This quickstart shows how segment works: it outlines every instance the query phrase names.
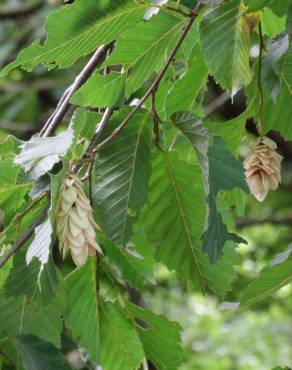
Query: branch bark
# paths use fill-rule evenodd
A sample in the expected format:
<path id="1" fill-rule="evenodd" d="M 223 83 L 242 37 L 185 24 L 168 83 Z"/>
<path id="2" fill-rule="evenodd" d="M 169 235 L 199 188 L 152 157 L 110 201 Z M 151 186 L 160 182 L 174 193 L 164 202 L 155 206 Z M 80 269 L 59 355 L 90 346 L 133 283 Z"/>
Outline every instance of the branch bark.
<path id="1" fill-rule="evenodd" d="M 27 6 L 16 7 L 12 9 L 4 10 L 0 12 L 0 20 L 16 19 L 25 17 L 33 15 L 33 14 L 44 6 L 45 2 L 42 0 L 43 1 L 39 1 L 35 4 Z"/>
<path id="2" fill-rule="evenodd" d="M 30 227 L 22 236 L 9 250 L 0 260 L 0 268 L 2 268 L 12 256 L 15 253 L 19 250 L 20 250 L 22 246 L 26 243 L 33 234 L 37 226 L 39 226 L 45 217 L 50 207 L 50 201 L 44 208 L 41 213 L 36 219 Z"/>
<path id="3" fill-rule="evenodd" d="M 70 100 L 73 95 L 88 79 L 94 71 L 97 66 L 102 62 L 107 53 L 107 51 L 110 45 L 106 46 L 102 46 L 97 49 L 81 72 L 75 79 L 72 85 L 67 88 L 61 98 L 55 110 L 46 122 L 40 132 L 40 136 L 46 137 L 52 134 L 55 129 L 62 120 L 65 115 L 70 107 Z"/>
<path id="4" fill-rule="evenodd" d="M 285 225 L 292 226 L 292 216 L 287 216 L 289 217 L 271 217 L 260 220 L 256 219 L 240 219 L 236 220 L 236 226 L 239 230 L 240 229 L 251 226 L 255 226 L 267 224 L 278 225 Z"/>

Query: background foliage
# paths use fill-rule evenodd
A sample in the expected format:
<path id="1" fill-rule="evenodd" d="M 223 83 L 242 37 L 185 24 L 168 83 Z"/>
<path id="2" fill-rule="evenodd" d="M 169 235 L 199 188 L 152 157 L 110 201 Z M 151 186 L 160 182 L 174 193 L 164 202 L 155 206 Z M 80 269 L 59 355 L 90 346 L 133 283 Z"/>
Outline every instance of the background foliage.
<path id="1" fill-rule="evenodd" d="M 290 123 L 292 102 L 291 0 L 207 0 L 159 84 L 158 89 L 145 103 L 108 144 L 99 146 L 92 171 L 91 187 L 85 180 L 86 192 L 91 195 L 95 219 L 103 229 L 97 236 L 104 253 L 102 258 L 90 258 L 84 267 L 76 270 L 69 255 L 63 262 L 55 234 L 55 212 L 60 188 L 69 165 L 73 160 L 77 163 L 92 139 L 106 107 L 114 111 L 97 141 L 103 143 L 127 117 L 158 75 L 190 19 L 189 15 L 197 1 L 155 1 L 160 8 L 154 8 L 151 1 L 74 0 L 64 5 L 61 0 L 34 1 L 0 0 L 0 92 L 0 230 L 1 256 L 6 254 L 40 215 L 46 215 L 21 248 L 0 270 L 0 370 L 81 369 L 127 370 L 136 369 L 260 369 L 265 370 L 292 365 L 291 290 L 292 269 L 291 256 L 291 168 L 292 152 Z M 270 194 L 264 204 L 257 203 L 249 194 L 241 162 L 248 153 L 250 144 L 259 133 L 259 119 L 263 116 L 263 132 L 275 141 L 283 158 L 282 183 L 279 190 Z M 71 98 L 68 112 L 59 122 L 54 134 L 40 139 L 37 135 L 64 92 L 84 67 L 92 53 L 101 45 L 109 45 L 103 60 Z M 264 49 L 259 57 L 260 41 L 259 22 L 263 33 Z M 84 176 L 88 162 L 84 162 L 80 175 Z M 49 189 L 51 194 L 49 202 L 46 195 Z"/>

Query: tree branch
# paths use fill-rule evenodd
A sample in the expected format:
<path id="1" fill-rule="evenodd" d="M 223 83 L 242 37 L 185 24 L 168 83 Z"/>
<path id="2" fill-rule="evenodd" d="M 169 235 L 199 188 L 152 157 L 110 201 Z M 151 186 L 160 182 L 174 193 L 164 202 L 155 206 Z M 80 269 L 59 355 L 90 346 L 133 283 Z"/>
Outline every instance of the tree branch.
<path id="1" fill-rule="evenodd" d="M 285 225 L 292 226 L 292 216 L 287 216 L 289 217 L 271 217 L 260 220 L 256 219 L 237 219 L 236 222 L 236 226 L 239 230 L 240 229 L 251 226 L 255 226 L 267 224 L 278 225 Z"/>
<path id="2" fill-rule="evenodd" d="M 97 49 L 83 69 L 80 73 L 75 79 L 72 85 L 68 87 L 65 91 L 58 104 L 55 110 L 46 122 L 40 132 L 40 136 L 45 137 L 49 136 L 59 124 L 67 112 L 70 107 L 70 100 L 74 93 L 86 82 L 93 72 L 98 65 L 102 62 L 104 57 L 107 55 L 107 51 L 111 44 L 107 46 L 102 46 Z"/>
<path id="3" fill-rule="evenodd" d="M 12 131 L 23 132 L 33 131 L 37 129 L 39 125 L 34 123 L 26 122 L 20 122 L 5 120 L 0 120 L 0 128 L 3 129 Z"/>
<path id="4" fill-rule="evenodd" d="M 21 248 L 29 239 L 33 234 L 35 230 L 36 227 L 39 226 L 42 221 L 46 215 L 50 207 L 50 202 L 48 202 L 48 203 L 44 208 L 41 213 L 36 219 L 30 227 L 22 236 L 9 250 L 5 256 L 0 259 L 0 268 L 2 268 L 14 253 L 21 249 Z"/>
<path id="5" fill-rule="evenodd" d="M 97 144 L 102 133 L 113 112 L 113 108 L 107 108 L 104 113 L 102 118 L 96 129 L 96 131 L 88 147 L 84 153 L 81 159 L 86 159 L 94 154 L 95 148 L 100 149 L 121 132 L 123 128 L 129 121 L 143 104 L 151 94 L 155 93 L 161 81 L 179 49 L 204 4 L 199 2 L 190 14 L 190 19 L 178 40 L 175 46 L 161 70 L 150 87 L 134 108 L 112 134 L 106 139 L 98 145 Z M 107 46 L 102 46 L 98 49 L 96 51 L 81 72 L 76 78 L 73 84 L 65 91 L 58 104 L 56 109 L 47 121 L 40 133 L 41 136 L 46 137 L 50 135 L 61 121 L 68 110 L 70 106 L 69 100 L 74 93 L 89 77 L 97 66 L 107 54 L 108 48 L 111 48 L 112 43 Z M 0 261 L 0 269 L 16 251 L 20 249 L 33 233 L 36 227 L 41 223 L 49 208 L 49 203 L 44 209 L 40 215 L 26 232 L 12 247 L 8 252 Z M 76 174 L 81 167 L 81 163 L 73 169 Z M 50 194 L 48 191 L 48 197 Z"/>
<path id="6" fill-rule="evenodd" d="M 106 145 L 116 137 L 122 131 L 124 127 L 135 114 L 139 109 L 145 102 L 152 93 L 156 91 L 161 81 L 165 74 L 175 57 L 180 47 L 187 35 L 189 31 L 200 11 L 204 7 L 203 3 L 199 2 L 190 14 L 190 19 L 181 35 L 168 58 L 163 67 L 155 79 L 150 87 L 134 108 L 126 117 L 118 127 L 113 131 L 111 135 L 98 145 L 97 148 L 100 149 Z"/>
<path id="7" fill-rule="evenodd" d="M 4 10 L 0 12 L 0 20 L 16 19 L 21 18 L 32 15 L 37 11 L 43 7 L 45 3 L 41 0 L 42 1 L 39 1 L 35 4 L 26 6 L 16 7 L 12 9 Z"/>

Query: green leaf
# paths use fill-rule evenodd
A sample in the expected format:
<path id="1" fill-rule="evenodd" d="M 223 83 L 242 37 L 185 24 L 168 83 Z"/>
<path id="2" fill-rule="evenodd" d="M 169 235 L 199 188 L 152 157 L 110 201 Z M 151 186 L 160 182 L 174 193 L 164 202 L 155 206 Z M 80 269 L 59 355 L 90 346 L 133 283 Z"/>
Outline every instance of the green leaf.
<path id="1" fill-rule="evenodd" d="M 43 210 L 44 207 L 47 203 L 47 199 L 41 199 L 37 205 L 28 212 L 24 213 L 15 213 L 13 218 L 9 225 L 5 228 L 1 237 L 3 236 L 3 239 L 0 241 L 7 244 L 13 243 L 21 237 L 24 232 L 28 229 Z M 31 203 L 27 203 L 28 207 Z M 20 211 L 23 210 L 21 206 Z"/>
<path id="2" fill-rule="evenodd" d="M 245 290 L 241 298 L 240 305 L 243 307 L 245 307 L 259 302 L 270 297 L 282 287 L 292 281 L 292 263 L 291 254 L 292 250 L 291 246 L 287 251 L 279 255 L 271 262 L 269 266 L 264 268 L 260 273 L 259 277 L 252 282 Z"/>
<path id="3" fill-rule="evenodd" d="M 288 8 L 290 1 L 291 0 L 281 0 L 280 2 L 278 1 L 273 1 L 269 7 L 272 9 L 275 14 L 281 17 L 282 16 L 286 14 L 287 14 Z"/>
<path id="4" fill-rule="evenodd" d="M 284 83 L 292 96 L 292 3 L 289 8 L 289 10 L 287 22 L 288 33 L 289 41 L 289 45 L 287 53 L 284 57 L 283 62 L 283 72 L 282 76 Z"/>
<path id="5" fill-rule="evenodd" d="M 61 311 L 61 302 L 59 297 L 51 301 L 51 302 L 47 307 L 37 302 L 31 300 L 27 297 L 23 295 L 16 298 L 12 297 L 5 299 L 1 296 L 0 311 L 0 323 L 1 329 L 13 336 L 25 334 L 29 334 L 36 335 L 44 340 L 54 344 L 56 347 L 60 347 L 60 335 L 62 330 Z"/>
<path id="6" fill-rule="evenodd" d="M 0 143 L 0 155 L 2 156 L 9 157 L 13 156 L 20 151 L 18 149 L 20 142 L 18 139 L 11 135 L 9 135 L 1 142 Z"/>
<path id="7" fill-rule="evenodd" d="M 125 93 L 126 73 L 121 73 L 113 72 L 107 76 L 102 76 L 98 70 L 91 77 L 73 96 L 71 99 L 71 103 L 87 107 L 108 107 L 122 105 Z"/>
<path id="8" fill-rule="evenodd" d="M 226 225 L 223 222 L 221 214 L 217 211 L 216 199 L 217 195 L 220 190 L 232 190 L 237 187 L 248 193 L 249 192 L 244 175 L 242 164 L 235 158 L 234 158 L 226 147 L 225 143 L 222 138 L 215 137 L 213 146 L 209 148 L 208 154 L 209 160 L 209 175 L 210 191 L 207 199 L 209 210 L 207 228 L 203 235 L 203 250 L 209 254 L 210 261 L 214 262 L 219 258 L 222 253 L 224 245 L 228 241 L 232 241 L 238 243 L 246 241 L 234 234 L 228 232 Z"/>
<path id="9" fill-rule="evenodd" d="M 289 122 L 292 112 L 292 107 L 290 103 L 292 94 L 292 70 L 291 66 L 292 62 L 292 34 L 291 30 L 292 12 L 292 6 L 289 14 L 288 15 L 287 25 L 288 29 L 288 41 L 286 35 L 280 37 L 270 43 L 264 66 L 265 78 L 266 83 L 273 101 L 271 102 L 268 96 L 264 98 L 264 131 L 268 131 L 272 129 L 277 130 L 288 140 L 292 138 Z M 285 53 L 288 47 L 288 50 L 286 54 Z"/>
<path id="10" fill-rule="evenodd" d="M 158 16 L 154 17 L 148 22 L 140 22 L 120 36 L 117 42 L 117 45 L 113 53 L 106 62 L 107 66 L 116 64 L 124 66 L 125 71 L 128 75 L 126 85 L 126 97 L 128 97 L 145 81 L 150 78 L 152 74 L 160 68 L 167 55 L 167 51 L 173 44 L 180 30 L 185 25 L 186 21 L 161 12 Z"/>
<path id="11" fill-rule="evenodd" d="M 249 191 L 245 178 L 242 164 L 239 160 L 232 156 L 225 143 L 222 138 L 215 137 L 214 139 L 213 146 L 208 150 L 209 161 L 210 181 L 212 185 L 213 192 L 215 195 L 222 189 L 227 190 L 231 190 L 237 187 L 248 193 Z"/>
<path id="12" fill-rule="evenodd" d="M 78 140 L 83 139 L 91 140 L 95 132 L 97 123 L 100 121 L 101 117 L 100 113 L 93 112 L 89 111 L 87 111 L 83 108 L 78 108 L 74 113 L 74 114 L 72 118 L 72 124 L 74 132 L 74 143 L 75 145 Z"/>
<path id="13" fill-rule="evenodd" d="M 149 114 L 141 112 L 135 115 L 135 118 L 130 121 L 119 136 L 103 149 L 99 153 L 96 162 L 96 184 L 93 195 L 95 212 L 98 216 L 102 227 L 111 239 L 119 244 L 124 244 L 128 241 L 132 231 L 132 226 L 137 217 L 139 211 L 147 200 L 148 186 L 148 181 L 150 174 L 150 151 L 152 122 Z M 113 118 L 104 135 L 107 136 L 113 129 L 123 118 L 128 111 L 128 109 Z"/>
<path id="14" fill-rule="evenodd" d="M 16 340 L 16 344 L 19 352 L 22 358 L 23 364 L 26 370 L 54 370 L 58 369 L 63 370 L 69 370 L 71 369 L 65 359 L 64 355 L 59 351 L 51 344 L 44 341 L 40 339 L 35 336 L 27 335 L 29 336 L 18 336 Z"/>
<path id="15" fill-rule="evenodd" d="M 166 112 L 168 117 L 174 112 L 187 111 L 191 112 L 195 106 L 196 100 L 200 92 L 204 89 L 208 75 L 208 69 L 205 63 L 204 57 L 199 44 L 197 44 L 194 48 L 192 53 L 188 61 L 188 66 L 186 70 L 183 74 L 175 83 L 173 87 L 170 91 L 166 98 L 165 107 Z"/>
<path id="16" fill-rule="evenodd" d="M 204 123 L 209 132 L 216 136 L 219 136 L 223 138 L 227 145 L 229 150 L 234 154 L 238 154 L 239 145 L 245 133 L 246 133 L 245 126 L 247 119 L 251 118 L 253 114 L 253 107 L 255 99 L 252 98 L 247 107 L 245 111 L 237 117 L 233 119 L 226 121 L 217 122 L 209 119 L 204 120 Z"/>
<path id="17" fill-rule="evenodd" d="M 0 188 L 6 186 L 10 186 L 16 184 L 16 180 L 19 172 L 19 168 L 16 166 L 11 158 L 4 157 L 4 158 L 0 156 L 0 171 L 1 175 L 0 182 Z"/>
<path id="18" fill-rule="evenodd" d="M 282 17 L 279 17 L 272 12 L 273 11 L 268 8 L 266 8 L 263 13 L 263 16 L 261 21 L 263 34 L 266 35 L 270 37 L 275 37 L 275 36 L 280 34 L 285 31 L 286 20 L 286 16 Z"/>
<path id="19" fill-rule="evenodd" d="M 205 191 L 207 194 L 209 191 L 209 169 L 208 150 L 210 135 L 208 131 L 200 119 L 196 118 L 193 114 L 189 113 L 179 113 L 173 116 L 173 121 L 175 125 L 188 140 L 194 149 L 196 153 L 202 172 L 204 181 Z"/>
<path id="20" fill-rule="evenodd" d="M 268 132 L 270 130 L 275 130 L 280 132 L 286 140 L 292 140 L 292 135 L 290 123 L 291 118 L 292 114 L 292 104 L 290 104 L 292 94 L 286 85 L 282 83 L 280 94 L 279 94 L 275 103 L 266 95 L 264 102 L 264 117 L 263 121 L 264 125 L 264 132 Z"/>
<path id="21" fill-rule="evenodd" d="M 136 328 L 142 343 L 146 357 L 153 363 L 158 370 L 177 370 L 182 360 L 183 353 L 181 339 L 181 328 L 178 323 L 170 321 L 163 315 L 157 315 L 148 310 L 136 306 L 129 303 L 128 308 L 131 313 L 136 319 Z M 163 350 L 159 351 L 158 350 L 163 342 Z"/>
<path id="22" fill-rule="evenodd" d="M 6 282 L 5 289 L 5 293 L 7 297 L 16 297 L 24 294 L 29 297 L 37 299 L 45 304 L 49 302 L 55 295 L 58 282 L 57 273 L 52 259 L 50 259 L 44 267 L 41 276 L 39 276 L 40 270 L 40 264 L 38 260 L 34 260 L 28 265 L 26 264 L 25 253 L 20 251 L 13 258 L 13 264 Z"/>
<path id="23" fill-rule="evenodd" d="M 32 183 L 25 184 L 9 185 L 8 187 L 4 187 L 0 188 L 0 208 L 4 213 L 4 221 L 5 225 L 8 225 L 10 221 L 15 214 L 25 201 L 25 197 L 30 189 L 32 188 Z"/>
<path id="24" fill-rule="evenodd" d="M 115 245 L 108 240 L 102 238 L 103 245 L 103 249 L 109 259 L 110 266 L 115 265 L 120 269 L 124 278 L 134 287 L 141 290 L 146 284 L 153 281 L 153 271 L 155 262 L 153 257 L 154 251 L 152 245 L 144 239 L 141 232 L 134 235 L 127 244 L 125 248 Z"/>
<path id="25" fill-rule="evenodd" d="M 12 266 L 12 259 L 9 259 L 6 264 L 0 269 L 0 290 L 1 290 L 9 274 L 9 272 Z"/>
<path id="26" fill-rule="evenodd" d="M 137 369 L 141 363 L 144 357 L 142 346 L 139 338 L 132 323 L 118 305 L 109 303 L 101 305 L 100 322 L 101 348 L 101 365 L 104 370 L 126 370 Z"/>
<path id="27" fill-rule="evenodd" d="M 48 36 L 43 46 L 39 42 L 35 42 L 29 47 L 21 52 L 16 61 L 10 64 L 1 72 L 3 76 L 13 69 L 19 66 L 30 71 L 39 64 L 43 64 L 51 68 L 57 66 L 60 68 L 66 68 L 72 65 L 78 59 L 88 54 L 103 44 L 108 44 L 119 36 L 129 27 L 142 18 L 145 8 L 138 4 L 134 4 L 128 0 L 123 6 L 120 2 L 118 8 L 111 12 L 109 8 L 102 12 L 99 4 L 94 0 L 87 0 L 85 4 L 83 0 L 77 0 L 71 5 L 64 6 L 48 17 L 46 24 L 46 28 Z"/>
<path id="28" fill-rule="evenodd" d="M 170 270 L 176 270 L 180 276 L 192 282 L 196 288 L 202 288 L 206 286 L 222 296 L 230 287 L 233 271 L 227 257 L 215 265 L 210 264 L 207 257 L 201 250 L 201 235 L 203 231 L 206 213 L 206 204 L 204 198 L 204 189 L 201 171 L 197 163 L 189 163 L 179 157 L 177 152 L 161 152 L 154 156 L 152 163 L 153 169 L 150 185 L 149 206 L 141 215 L 141 219 L 145 220 L 149 240 L 153 241 L 157 247 L 156 255 L 158 260 L 163 262 Z M 225 275 L 223 278 L 223 270 Z"/>
<path id="29" fill-rule="evenodd" d="M 243 242 L 243 239 L 239 238 L 235 235 L 229 233 L 225 225 L 220 214 L 217 210 L 216 199 L 217 194 L 220 189 L 231 190 L 237 186 L 243 188 L 246 192 L 248 190 L 243 173 L 243 168 L 239 161 L 234 158 L 225 146 L 223 139 L 215 138 L 213 146 L 208 150 L 209 141 L 210 137 L 207 130 L 197 118 L 191 114 L 177 114 L 174 118 L 176 127 L 183 133 L 195 150 L 204 176 L 205 190 L 206 194 L 208 194 L 207 201 L 209 209 L 207 229 L 203 235 L 203 250 L 207 252 L 211 261 L 214 262 L 220 255 L 226 241 L 231 240 L 235 242 Z"/>
<path id="30" fill-rule="evenodd" d="M 249 25 L 240 0 L 232 0 L 209 11 L 203 18 L 200 29 L 201 37 L 201 41 L 207 64 L 211 73 L 222 87 L 233 93 L 243 86 L 248 85 L 252 78 L 249 65 L 250 33 Z"/>
<path id="31" fill-rule="evenodd" d="M 244 1 L 248 6 L 248 11 L 250 12 L 254 12 L 262 9 L 267 6 L 270 6 L 276 0 L 244 0 Z"/>
<path id="32" fill-rule="evenodd" d="M 20 357 L 18 353 L 12 338 L 0 334 L 1 336 L 1 349 L 0 360 L 0 364 L 3 365 L 1 361 L 3 355 L 4 360 L 5 358 L 5 363 L 8 362 L 11 366 L 7 367 L 3 366 L 3 370 L 11 370 L 15 369 L 20 370 L 24 370 L 20 363 Z"/>
<path id="33" fill-rule="evenodd" d="M 97 270 L 96 259 L 90 258 L 86 265 L 79 269 L 74 270 L 65 280 L 65 285 L 67 296 L 66 302 L 67 304 L 65 312 L 65 323 L 72 331 L 74 339 L 75 339 L 80 347 L 84 347 L 90 358 L 94 362 L 99 363 L 99 359 L 100 347 L 99 343 L 100 339 L 99 332 L 99 316 L 97 282 Z"/>
<path id="34" fill-rule="evenodd" d="M 7 298 L 12 296 L 16 297 L 24 294 L 29 297 L 35 297 L 35 296 L 39 290 L 38 283 L 38 276 L 40 268 L 39 260 L 34 260 L 28 267 L 25 260 L 25 255 L 23 252 L 19 252 L 14 255 L 13 262 L 13 266 L 6 282 L 5 291 Z"/>
<path id="35" fill-rule="evenodd" d="M 270 41 L 267 48 L 267 52 L 263 59 L 263 69 L 262 73 L 264 85 L 273 101 L 275 103 L 278 95 L 280 91 L 281 80 L 280 76 L 283 62 L 283 58 L 289 46 L 288 34 L 284 34 Z"/>

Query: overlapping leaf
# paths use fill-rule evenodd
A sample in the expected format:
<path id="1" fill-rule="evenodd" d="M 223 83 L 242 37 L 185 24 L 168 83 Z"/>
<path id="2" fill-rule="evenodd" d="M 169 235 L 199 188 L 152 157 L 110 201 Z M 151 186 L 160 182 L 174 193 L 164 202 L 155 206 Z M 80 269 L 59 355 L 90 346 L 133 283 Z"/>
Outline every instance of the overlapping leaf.
<path id="1" fill-rule="evenodd" d="M 203 235 L 203 249 L 208 255 L 211 261 L 214 262 L 222 255 L 223 247 L 227 241 L 232 241 L 238 243 L 246 241 L 234 234 L 229 232 L 226 226 L 223 222 L 221 214 L 217 211 L 216 198 L 219 190 L 231 190 L 237 187 L 248 193 L 248 188 L 245 179 L 242 164 L 235 158 L 231 154 L 227 149 L 223 140 L 218 138 L 215 138 L 213 145 L 208 151 L 209 163 L 209 176 L 210 192 L 207 199 L 209 209 L 208 218 L 208 225 Z"/>
<path id="2" fill-rule="evenodd" d="M 282 287 L 292 281 L 292 265 L 291 252 L 292 250 L 290 246 L 287 252 L 276 257 L 274 261 L 267 267 L 262 270 L 258 278 L 253 281 L 245 290 L 241 298 L 240 305 L 245 307 L 259 302 L 263 300 L 268 298 L 276 292 Z"/>
<path id="3" fill-rule="evenodd" d="M 77 269 L 68 276 L 65 281 L 65 285 L 67 294 L 65 314 L 65 322 L 68 327 L 71 328 L 73 335 L 79 346 L 85 348 L 91 360 L 96 363 L 99 363 L 99 353 L 100 349 L 99 342 L 99 316 L 97 282 L 97 268 L 95 259 L 90 259 L 85 266 L 80 269 Z"/>
<path id="4" fill-rule="evenodd" d="M 248 6 L 249 13 L 250 12 L 254 12 L 262 9 L 267 6 L 271 5 L 276 0 L 244 0 L 244 1 Z"/>
<path id="5" fill-rule="evenodd" d="M 162 13 L 147 22 L 140 22 L 133 28 L 123 34 L 119 39 L 115 50 L 106 63 L 106 65 L 123 65 L 128 75 L 126 86 L 126 96 L 129 96 L 133 91 L 137 90 L 143 82 L 150 78 L 153 73 L 160 67 L 166 56 L 166 52 L 175 40 L 180 29 L 182 28 L 186 21 L 172 16 L 168 14 Z"/>
<path id="6" fill-rule="evenodd" d="M 111 267 L 114 265 L 120 269 L 124 278 L 134 287 L 141 290 L 146 284 L 153 281 L 154 258 L 153 257 L 154 252 L 153 247 L 149 242 L 145 241 L 141 233 L 136 233 L 127 244 L 125 248 L 118 246 L 107 240 L 102 240 L 105 254 L 109 259 Z"/>
<path id="7" fill-rule="evenodd" d="M 75 93 L 71 99 L 71 103 L 78 105 L 92 107 L 107 107 L 116 106 L 122 104 L 125 92 L 126 73 L 121 73 L 113 72 L 107 76 L 102 76 L 98 71 Z"/>
<path id="8" fill-rule="evenodd" d="M 200 92 L 201 92 L 205 85 L 208 74 L 208 69 L 205 63 L 203 55 L 199 44 L 197 44 L 189 58 L 188 67 L 184 74 L 179 78 L 173 86 L 166 98 L 165 107 L 168 117 L 174 112 L 185 111 L 191 111 L 194 107 L 197 98 Z"/>
<path id="9" fill-rule="evenodd" d="M 142 215 L 149 233 L 149 237 L 157 246 L 156 257 L 170 269 L 175 270 L 185 279 L 190 280 L 198 289 L 207 286 L 220 295 L 224 295 L 230 287 L 230 283 L 233 278 L 232 259 L 227 255 L 216 265 L 209 264 L 208 257 L 201 251 L 201 235 L 204 229 L 206 210 L 205 195 L 201 171 L 198 164 L 191 164 L 179 158 L 176 152 L 161 152 L 153 157 L 153 171 L 150 185 L 149 208 Z"/>
<path id="10" fill-rule="evenodd" d="M 131 321 L 125 315 L 125 314 L 117 304 L 106 303 L 101 306 L 100 318 L 101 350 L 101 365 L 104 370 L 129 370 L 138 368 L 144 357 L 143 349 L 139 338 Z"/>
<path id="11" fill-rule="evenodd" d="M 22 358 L 24 368 L 27 370 L 54 370 L 58 369 L 63 370 L 70 370 L 71 368 L 65 359 L 64 355 L 51 344 L 44 341 L 35 336 L 29 335 L 24 336 L 18 336 L 16 340 L 16 345 L 19 352 Z"/>
<path id="12" fill-rule="evenodd" d="M 15 184 L 19 172 L 19 168 L 14 164 L 12 158 L 0 157 L 0 171 L 1 175 L 0 182 L 0 188 L 6 186 L 10 185 L 10 186 Z"/>
<path id="13" fill-rule="evenodd" d="M 157 315 L 148 310 L 129 304 L 128 308 L 132 315 L 138 320 L 136 326 L 137 331 L 142 343 L 146 357 L 153 363 L 158 370 L 176 370 L 181 362 L 183 354 L 181 340 L 181 329 L 178 323 L 169 321 L 164 315 Z M 160 347 L 162 342 L 163 343 L 164 351 L 156 351 Z M 139 322 L 144 323 L 139 326 Z"/>
<path id="14" fill-rule="evenodd" d="M 1 329 L 11 335 L 33 334 L 44 340 L 48 341 L 58 347 L 60 347 L 60 334 L 62 330 L 60 303 L 58 299 L 54 300 L 46 307 L 35 301 L 31 300 L 27 297 L 23 295 L 16 298 L 13 297 L 5 299 L 1 296 L 0 311 L 0 321 Z"/>
<path id="15" fill-rule="evenodd" d="M 94 191 L 94 201 L 95 211 L 98 216 L 101 225 L 111 239 L 118 243 L 124 244 L 128 241 L 132 231 L 132 226 L 141 208 L 147 200 L 148 186 L 148 182 L 150 174 L 150 164 L 151 124 L 151 119 L 148 113 L 138 113 L 128 124 L 120 135 L 107 146 L 99 152 L 96 163 L 96 185 Z M 123 119 L 125 111 L 114 117 L 105 134 L 108 135 L 119 122 Z"/>
<path id="16" fill-rule="evenodd" d="M 222 4 L 207 12 L 203 19 L 200 30 L 201 36 L 201 41 L 207 64 L 211 73 L 220 85 L 231 92 L 235 92 L 240 88 L 247 85 L 251 80 L 251 74 L 249 65 L 250 31 L 249 25 L 242 6 L 241 0 L 233 0 Z"/>
<path id="17" fill-rule="evenodd" d="M 126 29 L 142 18 L 145 10 L 140 4 L 128 1 L 123 4 L 119 2 L 113 5 L 113 11 L 109 8 L 104 11 L 102 2 L 97 3 L 95 0 L 87 0 L 85 4 L 83 0 L 77 0 L 71 5 L 67 5 L 63 7 L 49 17 L 46 23 L 46 27 L 48 36 L 43 46 L 39 42 L 35 42 L 29 47 L 21 52 L 16 61 L 7 66 L 1 74 L 6 74 L 11 70 L 19 66 L 27 70 L 31 70 L 39 64 L 43 64 L 51 68 L 55 66 L 62 68 L 68 67 L 81 57 L 86 55 L 101 45 L 109 43 L 115 39 Z"/>
<path id="18" fill-rule="evenodd" d="M 0 208 L 4 213 L 4 222 L 7 226 L 15 214 L 25 201 L 25 198 L 27 194 L 32 187 L 32 183 L 27 183 L 25 184 L 18 184 L 7 186 L 0 188 Z"/>

